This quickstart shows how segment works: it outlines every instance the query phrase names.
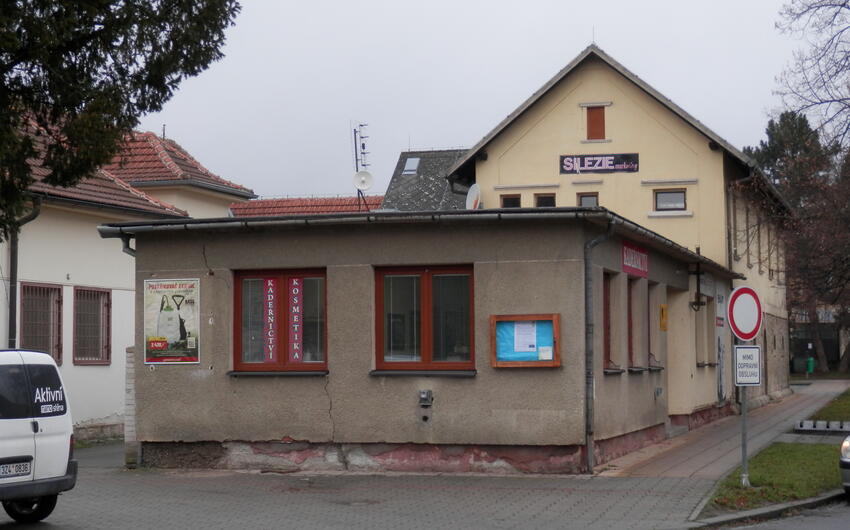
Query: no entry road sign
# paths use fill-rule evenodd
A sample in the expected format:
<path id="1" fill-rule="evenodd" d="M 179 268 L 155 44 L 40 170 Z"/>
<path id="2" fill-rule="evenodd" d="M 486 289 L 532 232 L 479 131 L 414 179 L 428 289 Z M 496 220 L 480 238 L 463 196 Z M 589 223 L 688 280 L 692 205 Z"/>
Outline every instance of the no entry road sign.
<path id="1" fill-rule="evenodd" d="M 729 302 L 727 306 L 727 315 L 730 326 L 736 337 L 743 341 L 751 341 L 755 339 L 761 329 L 762 323 L 762 308 L 759 297 L 752 288 L 745 286 L 741 286 L 732 291 L 729 298 Z"/>

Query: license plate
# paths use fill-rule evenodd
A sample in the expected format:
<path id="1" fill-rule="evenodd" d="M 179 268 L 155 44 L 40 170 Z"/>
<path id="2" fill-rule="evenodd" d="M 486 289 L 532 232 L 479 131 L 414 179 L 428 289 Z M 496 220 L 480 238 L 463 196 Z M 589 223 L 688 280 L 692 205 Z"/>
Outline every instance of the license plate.
<path id="1" fill-rule="evenodd" d="M 5 478 L 25 475 L 29 475 L 31 472 L 31 462 L 20 462 L 22 463 L 0 464 L 0 477 Z"/>

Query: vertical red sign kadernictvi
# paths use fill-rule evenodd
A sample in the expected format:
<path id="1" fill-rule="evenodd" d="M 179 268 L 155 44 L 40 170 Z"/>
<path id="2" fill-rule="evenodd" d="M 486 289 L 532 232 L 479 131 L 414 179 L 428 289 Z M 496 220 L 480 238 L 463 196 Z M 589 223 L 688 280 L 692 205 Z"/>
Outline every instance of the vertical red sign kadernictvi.
<path id="1" fill-rule="evenodd" d="M 265 313 L 263 333 L 264 340 L 263 342 L 264 358 L 266 362 L 275 362 L 275 351 L 277 336 L 277 319 L 276 310 L 277 306 L 278 280 L 274 278 L 266 278 L 263 280 L 265 295 Z"/>
<path id="2" fill-rule="evenodd" d="M 290 278 L 288 282 L 289 345 L 289 362 L 299 362 L 303 361 L 302 352 L 303 341 L 302 336 L 302 314 L 303 306 L 302 287 L 303 278 Z"/>

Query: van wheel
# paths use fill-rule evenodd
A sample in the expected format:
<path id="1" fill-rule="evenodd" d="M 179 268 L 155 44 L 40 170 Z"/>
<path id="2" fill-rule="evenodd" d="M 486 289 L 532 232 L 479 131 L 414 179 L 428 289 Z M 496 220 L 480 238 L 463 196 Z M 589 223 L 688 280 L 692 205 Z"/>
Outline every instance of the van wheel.
<path id="1" fill-rule="evenodd" d="M 18 522 L 25 523 L 34 523 L 42 520 L 51 514 L 55 507 L 57 502 L 57 495 L 50 495 L 41 497 L 3 501 L 3 508 L 11 518 Z"/>

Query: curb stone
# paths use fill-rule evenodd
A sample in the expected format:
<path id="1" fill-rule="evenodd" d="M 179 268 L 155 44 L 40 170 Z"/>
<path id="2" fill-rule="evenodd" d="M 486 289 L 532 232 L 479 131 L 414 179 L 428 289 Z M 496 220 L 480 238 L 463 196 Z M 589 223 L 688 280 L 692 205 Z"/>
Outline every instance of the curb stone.
<path id="1" fill-rule="evenodd" d="M 759 508 L 697 520 L 689 521 L 703 528 L 713 528 L 749 520 L 764 520 L 778 518 L 791 510 L 813 508 L 824 505 L 845 497 L 844 489 L 836 489 L 819 496 L 801 500 L 767 506 Z"/>

